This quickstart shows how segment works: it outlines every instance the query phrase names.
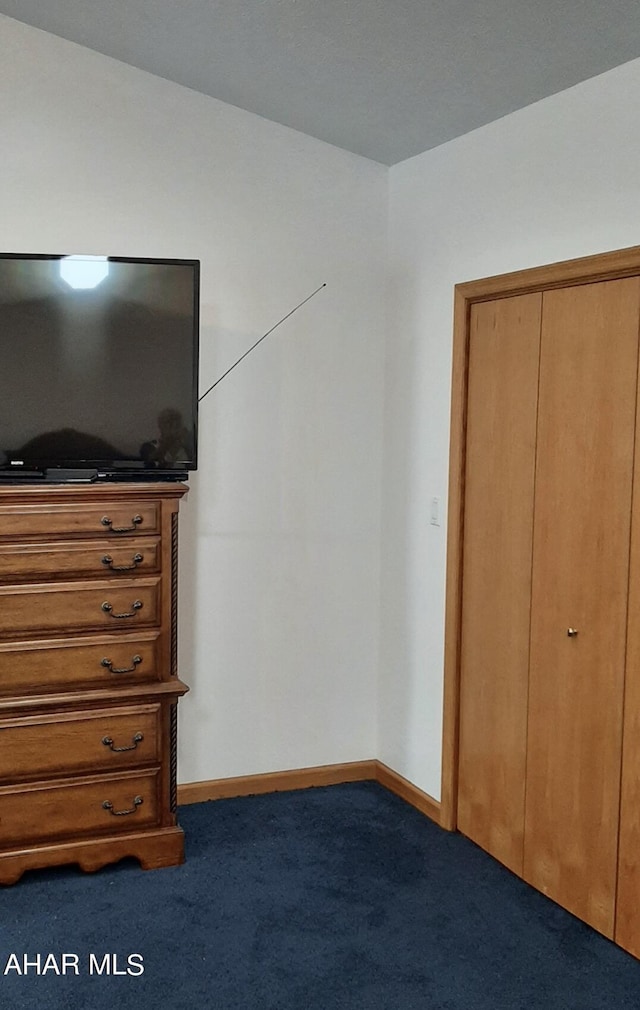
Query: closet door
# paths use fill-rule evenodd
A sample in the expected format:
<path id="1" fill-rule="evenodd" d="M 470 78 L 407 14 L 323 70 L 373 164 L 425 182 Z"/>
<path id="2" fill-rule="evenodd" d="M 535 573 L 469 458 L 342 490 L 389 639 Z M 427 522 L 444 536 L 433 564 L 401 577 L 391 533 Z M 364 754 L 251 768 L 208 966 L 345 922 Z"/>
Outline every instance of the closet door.
<path id="1" fill-rule="evenodd" d="M 525 879 L 604 934 L 613 936 L 616 881 L 632 483 L 638 354 L 638 323 L 640 311 L 640 280 L 632 278 L 544 292 L 543 301 L 534 525 L 524 866 Z"/>
<path id="2" fill-rule="evenodd" d="M 468 390 L 461 658 L 461 688 L 458 803 L 458 829 L 517 873 L 522 874 L 523 847 L 529 634 L 536 425 L 540 332 L 541 295 L 536 293 L 477 304 L 472 306 Z"/>

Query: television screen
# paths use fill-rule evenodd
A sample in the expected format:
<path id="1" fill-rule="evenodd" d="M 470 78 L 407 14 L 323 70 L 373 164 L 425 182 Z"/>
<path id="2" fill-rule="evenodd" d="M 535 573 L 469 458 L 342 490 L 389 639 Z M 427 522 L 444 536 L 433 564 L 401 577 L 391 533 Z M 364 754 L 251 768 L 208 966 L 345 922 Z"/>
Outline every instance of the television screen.
<path id="1" fill-rule="evenodd" d="M 196 468 L 199 283 L 199 261 L 107 257 L 0 254 L 0 470 L 3 474 L 56 467 L 139 472 L 185 470 Z"/>

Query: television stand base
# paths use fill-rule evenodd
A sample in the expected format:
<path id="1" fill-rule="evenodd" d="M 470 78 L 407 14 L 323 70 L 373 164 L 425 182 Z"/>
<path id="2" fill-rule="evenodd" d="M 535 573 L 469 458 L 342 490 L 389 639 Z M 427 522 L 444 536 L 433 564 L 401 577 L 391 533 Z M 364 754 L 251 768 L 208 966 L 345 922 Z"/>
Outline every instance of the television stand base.
<path id="1" fill-rule="evenodd" d="M 95 468 L 84 469 L 68 468 L 50 468 L 45 471 L 45 481 L 48 483 L 93 483 L 98 479 L 98 474 Z"/>
<path id="2" fill-rule="evenodd" d="M 60 468 L 56 467 L 43 470 L 14 470 L 0 471 L 0 485 L 11 484 L 43 484 L 94 483 L 98 477 L 96 469 L 90 469 Z"/>
<path id="3" fill-rule="evenodd" d="M 188 478 L 188 471 L 173 469 L 165 470 L 152 468 L 136 469 L 135 470 L 117 469 L 98 472 L 98 480 L 109 482 L 137 482 L 141 483 L 158 482 L 185 482 Z"/>
<path id="4" fill-rule="evenodd" d="M 46 479 L 46 475 L 44 471 L 35 471 L 8 470 L 4 471 L 0 471 L 0 485 L 11 484 L 29 484 L 44 483 Z"/>

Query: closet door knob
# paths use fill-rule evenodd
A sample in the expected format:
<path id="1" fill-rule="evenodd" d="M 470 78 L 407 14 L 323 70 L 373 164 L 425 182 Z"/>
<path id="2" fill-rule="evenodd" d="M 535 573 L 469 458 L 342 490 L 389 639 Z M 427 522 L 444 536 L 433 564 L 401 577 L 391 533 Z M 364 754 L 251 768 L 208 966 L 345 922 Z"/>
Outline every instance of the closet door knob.
<path id="1" fill-rule="evenodd" d="M 578 634 L 578 630 L 573 628 L 569 628 L 568 627 L 567 632 L 568 637 L 576 637 Z"/>

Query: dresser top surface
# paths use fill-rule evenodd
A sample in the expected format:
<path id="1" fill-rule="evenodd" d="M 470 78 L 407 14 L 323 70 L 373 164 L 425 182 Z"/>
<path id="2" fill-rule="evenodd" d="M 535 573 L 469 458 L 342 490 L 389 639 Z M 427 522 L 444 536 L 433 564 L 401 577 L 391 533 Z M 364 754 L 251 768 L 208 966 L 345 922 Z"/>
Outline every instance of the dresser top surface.
<path id="1" fill-rule="evenodd" d="M 189 491 L 188 485 L 178 482 L 141 482 L 101 482 L 82 484 L 77 483 L 59 484 L 14 484 L 0 485 L 0 505 L 27 504 L 39 505 L 48 504 L 83 503 L 153 499 L 179 499 Z"/>

